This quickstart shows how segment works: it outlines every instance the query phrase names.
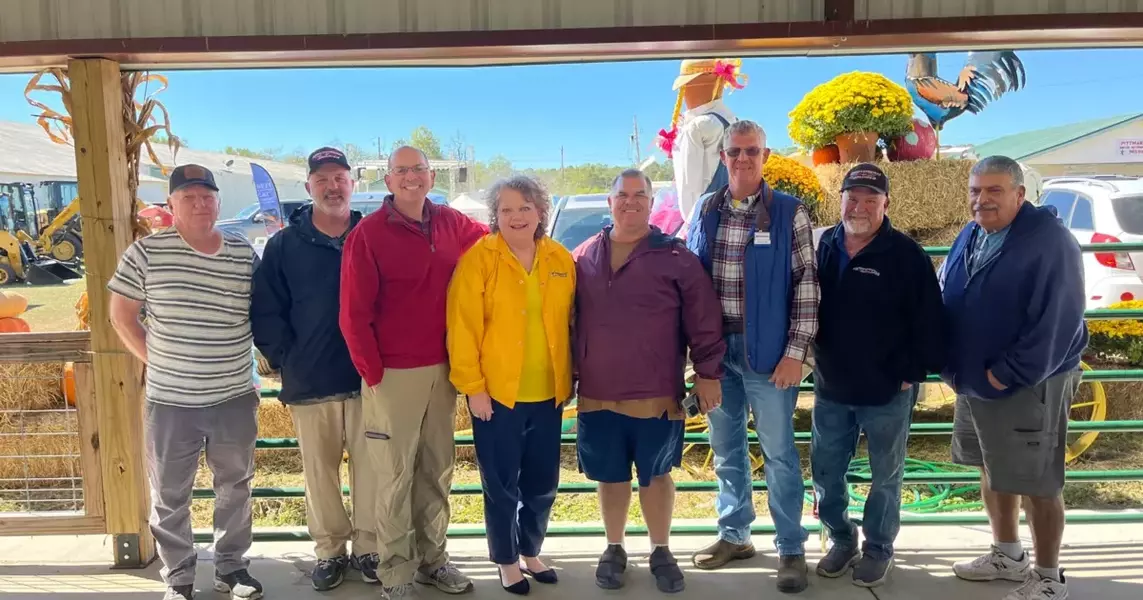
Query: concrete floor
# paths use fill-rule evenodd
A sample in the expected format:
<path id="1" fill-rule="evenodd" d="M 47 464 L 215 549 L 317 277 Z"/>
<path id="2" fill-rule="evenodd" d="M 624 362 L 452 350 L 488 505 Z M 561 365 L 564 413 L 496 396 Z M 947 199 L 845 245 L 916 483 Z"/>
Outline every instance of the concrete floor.
<path id="1" fill-rule="evenodd" d="M 15 600 L 122 598 L 129 600 L 160 599 L 164 589 L 155 564 L 143 570 L 113 570 L 108 567 L 109 541 L 105 536 L 59 536 L 31 538 L 0 538 L 0 599 Z M 887 585 L 870 591 L 853 586 L 848 579 L 830 580 L 811 575 L 810 588 L 798 596 L 805 598 L 904 600 L 943 600 L 948 599 L 1001 600 L 1013 583 L 968 583 L 951 576 L 950 564 L 977 555 L 987 548 L 991 538 L 986 527 L 908 526 L 902 529 L 897 545 L 897 564 Z M 1143 525 L 1072 525 L 1067 529 L 1062 561 L 1070 582 L 1070 599 L 1137 600 L 1143 597 Z M 659 596 L 646 568 L 646 539 L 636 538 L 627 540 L 631 561 L 626 589 L 608 593 L 594 586 L 594 568 L 604 540 L 597 538 L 550 538 L 543 553 L 562 578 L 556 587 L 533 583 L 531 596 L 553 600 L 614 597 L 652 598 Z M 678 536 L 671 542 L 687 576 L 687 588 L 678 599 L 751 598 L 785 598 L 772 587 L 777 560 L 767 535 L 754 540 L 761 552 L 753 559 L 716 572 L 699 571 L 689 566 L 689 553 L 710 541 L 704 537 Z M 309 587 L 308 573 L 313 564 L 312 547 L 307 543 L 258 543 L 251 549 L 251 572 L 265 584 L 267 599 L 362 599 L 379 597 L 379 588 L 350 579 L 334 592 L 317 593 Z M 483 539 L 458 539 L 449 542 L 455 561 L 475 580 L 475 590 L 464 598 L 505 600 L 511 596 L 500 589 L 495 568 L 486 562 Z M 199 598 L 225 598 L 210 591 L 210 547 L 203 547 L 198 572 Z M 420 588 L 422 600 L 443 600 L 447 596 L 434 589 Z M 821 555 L 816 534 L 808 546 L 811 567 Z M 1026 546 L 1030 546 L 1028 531 L 1023 531 Z"/>

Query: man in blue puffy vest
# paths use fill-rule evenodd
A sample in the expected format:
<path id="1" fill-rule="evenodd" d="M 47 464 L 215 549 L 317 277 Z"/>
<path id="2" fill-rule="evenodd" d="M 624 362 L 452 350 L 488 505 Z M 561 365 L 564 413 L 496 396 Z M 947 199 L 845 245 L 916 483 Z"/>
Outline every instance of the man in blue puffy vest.
<path id="1" fill-rule="evenodd" d="M 1008 580 L 1023 583 L 1004 600 L 1064 600 L 1069 594 L 1057 560 L 1065 522 L 1063 497 L 1069 409 L 1081 379 L 1078 364 L 1089 337 L 1084 319 L 1085 301 L 1082 256 L 1078 242 L 1057 217 L 1054 207 L 1037 207 L 1026 201 L 1022 167 L 1010 157 L 992 156 L 980 160 L 970 172 L 969 199 L 974 218 L 957 237 L 940 272 L 950 336 L 947 366 L 941 377 L 957 392 L 952 447 L 953 462 L 982 468 L 981 494 L 995 539 L 990 552 L 973 560 L 954 564 L 953 571 L 959 578 L 975 581 Z M 1035 569 L 1020 542 L 1018 531 L 1021 498 L 1031 530 L 1035 554 Z"/>
<path id="2" fill-rule="evenodd" d="M 769 154 L 763 129 L 751 120 L 733 122 L 723 140 L 720 155 L 728 171 L 730 184 L 701 198 L 690 221 L 688 245 L 710 273 L 721 302 L 727 350 L 724 358 L 723 403 L 709 414 L 710 438 L 720 490 L 716 500 L 720 539 L 693 555 L 695 567 L 715 570 L 733 560 L 754 556 L 749 530 L 755 517 L 752 500 L 752 470 L 747 448 L 747 421 L 751 411 L 764 456 L 769 507 L 776 529 L 775 543 L 781 558 L 776 587 L 783 592 L 800 592 L 807 584 L 804 544 L 808 532 L 800 525 L 804 499 L 804 485 L 792 422 L 804 362 L 817 329 L 819 290 L 809 209 L 797 198 L 772 189 L 763 181 L 762 168 Z"/>

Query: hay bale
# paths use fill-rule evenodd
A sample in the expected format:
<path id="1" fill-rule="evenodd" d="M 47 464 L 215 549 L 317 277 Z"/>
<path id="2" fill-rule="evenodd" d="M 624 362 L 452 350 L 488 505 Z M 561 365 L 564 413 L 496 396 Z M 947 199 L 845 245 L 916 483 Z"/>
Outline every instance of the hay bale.
<path id="1" fill-rule="evenodd" d="M 263 438 L 283 438 L 296 437 L 296 433 L 289 409 L 276 399 L 263 399 L 259 404 L 257 415 L 258 429 L 258 437 Z"/>
<path id="2" fill-rule="evenodd" d="M 0 478 L 1 479 L 78 477 L 82 475 L 79 454 L 78 420 L 76 411 L 27 414 L 17 415 L 6 424 L 0 425 Z M 23 489 L 27 485 L 34 489 L 50 486 L 45 482 L 30 481 L 26 482 L 6 482 L 2 487 Z M 65 433 L 67 435 L 42 435 Z"/>
<path id="3" fill-rule="evenodd" d="M 889 213 L 895 227 L 919 240 L 936 232 L 947 238 L 946 231 L 955 227 L 957 231 L 972 218 L 968 202 L 968 176 L 974 161 L 962 160 L 925 160 L 927 161 L 878 162 L 889 178 L 891 202 Z M 829 226 L 839 222 L 841 202 L 839 188 L 844 175 L 854 165 L 850 164 L 827 164 L 813 167 L 825 191 L 825 195 L 816 212 L 817 226 Z"/>
<path id="4" fill-rule="evenodd" d="M 63 363 L 0 363 L 0 410 L 14 411 L 19 410 L 40 410 L 66 407 L 62 390 Z M 0 413 L 0 418 L 11 417 L 11 413 Z"/>
<path id="5" fill-rule="evenodd" d="M 454 432 L 464 432 L 471 436 L 472 421 L 467 404 L 467 398 L 462 394 L 458 394 L 457 398 L 456 413 L 454 417 Z M 474 447 L 470 446 L 456 446 L 456 455 L 458 460 L 471 462 L 475 461 L 475 454 Z"/>

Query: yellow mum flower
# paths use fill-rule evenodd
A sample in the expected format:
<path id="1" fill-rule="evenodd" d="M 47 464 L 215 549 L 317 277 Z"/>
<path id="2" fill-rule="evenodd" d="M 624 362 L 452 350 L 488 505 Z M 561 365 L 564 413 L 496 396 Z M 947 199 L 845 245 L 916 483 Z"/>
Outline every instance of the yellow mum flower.
<path id="1" fill-rule="evenodd" d="M 878 73 L 850 72 L 839 76 L 812 89 L 789 114 L 791 121 L 788 128 L 791 138 L 803 148 L 814 149 L 832 143 L 837 136 L 845 132 L 872 131 L 886 137 L 902 135 L 912 129 L 912 100 L 906 89 Z"/>

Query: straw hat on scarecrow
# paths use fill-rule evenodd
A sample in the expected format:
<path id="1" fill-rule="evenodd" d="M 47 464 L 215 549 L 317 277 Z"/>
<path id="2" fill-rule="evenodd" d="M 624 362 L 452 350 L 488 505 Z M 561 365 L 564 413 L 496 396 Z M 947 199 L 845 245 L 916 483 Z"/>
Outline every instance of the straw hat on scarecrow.
<path id="1" fill-rule="evenodd" d="M 672 89 L 678 92 L 669 130 L 660 130 L 657 142 L 668 158 L 672 157 L 678 130 L 678 124 L 682 111 L 684 100 L 691 91 L 697 92 L 710 88 L 710 96 L 703 101 L 710 102 L 722 97 L 725 87 L 729 86 L 733 89 L 744 89 L 748 77 L 740 73 L 741 59 L 735 58 L 717 58 L 715 59 L 690 59 L 681 61 L 679 74 L 675 79 Z"/>

